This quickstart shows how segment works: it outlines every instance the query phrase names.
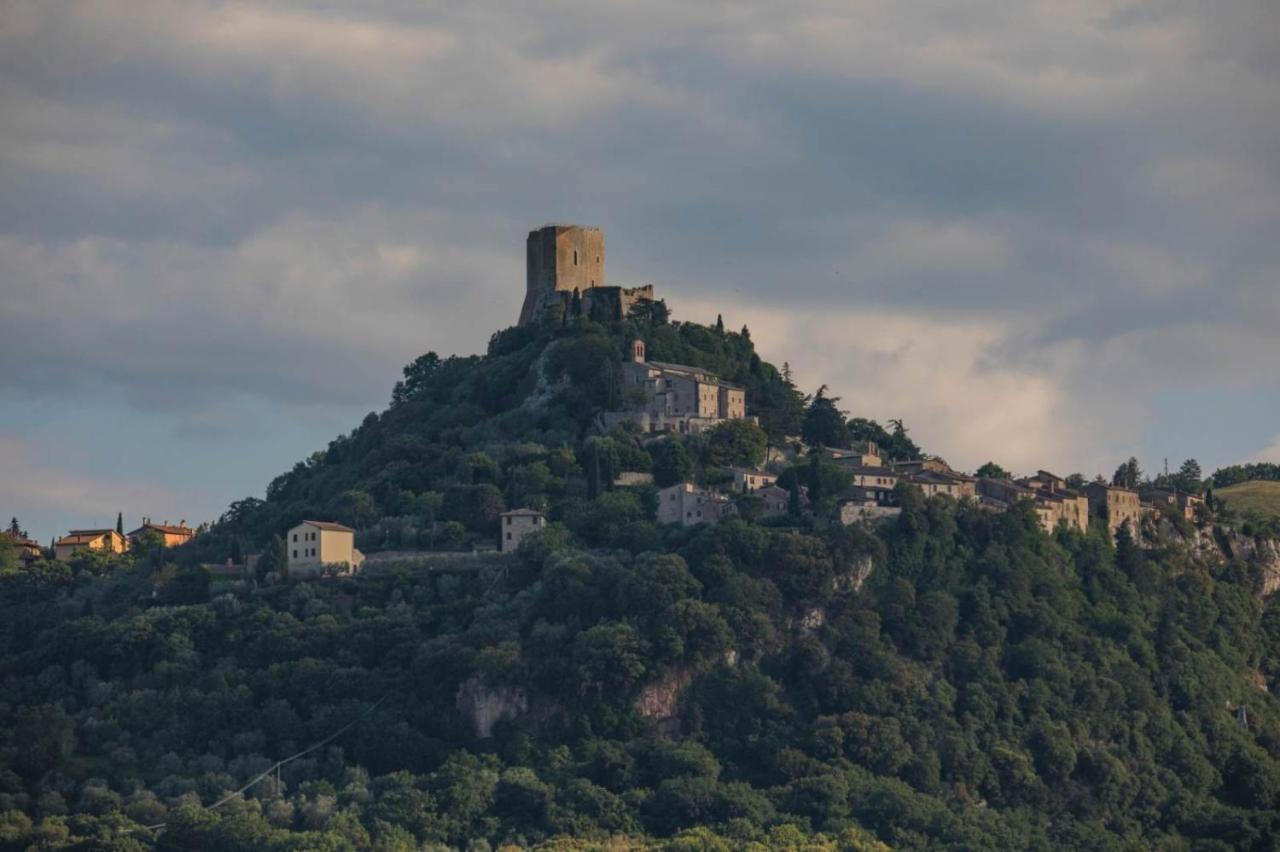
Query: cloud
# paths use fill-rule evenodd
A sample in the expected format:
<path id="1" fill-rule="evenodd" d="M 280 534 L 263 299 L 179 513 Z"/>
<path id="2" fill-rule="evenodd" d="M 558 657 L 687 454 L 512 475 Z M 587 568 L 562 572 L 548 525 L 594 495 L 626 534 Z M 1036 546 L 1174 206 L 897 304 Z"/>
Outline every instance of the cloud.
<path id="1" fill-rule="evenodd" d="M 172 490 L 146 482 L 139 482 L 116 476 L 103 477 L 75 469 L 74 460 L 80 453 L 73 449 L 50 446 L 8 434 L 0 434 L 0 469 L 5 475 L 0 477 L 0 505 L 22 507 L 23 517 L 30 513 L 42 518 L 52 512 L 73 519 L 71 526 L 89 527 L 114 525 L 115 513 L 126 507 L 156 507 L 158 511 L 179 504 Z"/>
<path id="2" fill-rule="evenodd" d="M 1269 366 L 1280 360 L 1280 263 L 1273 226 L 1280 213 L 1280 52 L 1275 45 L 1280 6 L 1267 0 L 1203 7 L 1172 0 L 1081 0 L 1025 3 L 741 2 L 513 6 L 502 10 L 390 0 L 356 6 L 291 2 L 16 0 L 0 11 L 0 380 L 8 400 L 72 400 L 78 416 L 93 417 L 110 400 L 180 436 L 212 435 L 252 456 L 264 430 L 251 427 L 255 405 L 303 423 L 380 406 L 402 365 L 423 351 L 474 352 L 515 316 L 523 292 L 523 233 L 546 221 L 587 221 L 607 228 L 611 281 L 655 283 L 680 316 L 741 311 L 773 360 L 790 360 L 810 388 L 827 381 L 855 411 L 906 419 L 927 446 L 968 467 L 994 456 L 1008 466 L 1106 469 L 1161 437 L 1161 451 L 1195 455 L 1204 428 L 1155 419 L 1159 403 L 1222 385 L 1280 418 L 1280 385 Z M 1271 439 L 1262 425 L 1240 432 L 1223 463 Z M 257 479 L 231 493 L 259 492 Z"/>

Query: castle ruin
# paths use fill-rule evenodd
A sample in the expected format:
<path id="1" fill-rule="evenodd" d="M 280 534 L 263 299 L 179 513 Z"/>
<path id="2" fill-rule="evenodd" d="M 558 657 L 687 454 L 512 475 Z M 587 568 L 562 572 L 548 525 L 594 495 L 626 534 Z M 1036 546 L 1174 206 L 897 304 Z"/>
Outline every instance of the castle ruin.
<path id="1" fill-rule="evenodd" d="M 533 324 L 550 315 L 572 313 L 606 321 L 624 319 L 638 302 L 653 302 L 653 286 L 627 288 L 606 286 L 604 262 L 604 234 L 600 228 L 575 225 L 547 225 L 529 233 L 526 248 L 526 293 L 519 319 L 520 327 Z"/>

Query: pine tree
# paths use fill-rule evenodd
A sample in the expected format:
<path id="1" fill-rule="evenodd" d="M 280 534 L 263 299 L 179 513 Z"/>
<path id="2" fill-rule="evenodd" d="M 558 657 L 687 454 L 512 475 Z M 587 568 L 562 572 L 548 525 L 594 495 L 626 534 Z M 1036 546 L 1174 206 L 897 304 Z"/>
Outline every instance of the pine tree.
<path id="1" fill-rule="evenodd" d="M 116 526 L 116 530 L 118 534 L 124 535 L 123 526 L 122 512 L 118 512 L 117 517 Z"/>
<path id="2" fill-rule="evenodd" d="M 715 328 L 717 333 L 723 335 L 725 330 L 724 323 L 722 317 L 723 316 L 718 313 Z"/>

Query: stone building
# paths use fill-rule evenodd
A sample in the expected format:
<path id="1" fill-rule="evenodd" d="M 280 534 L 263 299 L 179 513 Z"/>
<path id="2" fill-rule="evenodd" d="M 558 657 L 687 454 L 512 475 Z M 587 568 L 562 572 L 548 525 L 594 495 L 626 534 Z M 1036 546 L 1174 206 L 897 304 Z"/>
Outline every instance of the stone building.
<path id="1" fill-rule="evenodd" d="M 625 318 L 638 303 L 654 301 L 653 286 L 630 288 L 606 286 L 604 261 L 605 245 L 603 232 L 600 228 L 574 225 L 547 225 L 529 233 L 526 246 L 526 292 L 518 324 L 524 326 L 537 322 L 553 311 L 575 311 L 580 315 L 606 321 Z"/>
<path id="2" fill-rule="evenodd" d="M 725 495 L 702 488 L 693 483 L 685 482 L 659 490 L 658 495 L 657 522 L 663 525 L 679 523 L 684 526 L 692 526 L 704 523 L 714 522 L 736 511 L 734 504 Z"/>
<path id="3" fill-rule="evenodd" d="M 771 517 L 786 514 L 790 511 L 790 491 L 772 483 L 760 488 L 753 493 L 762 500 L 760 517 Z M 801 486 L 799 494 L 801 507 L 807 503 L 807 490 Z"/>
<path id="4" fill-rule="evenodd" d="M 957 500 L 976 496 L 976 480 L 972 477 L 948 469 L 942 470 L 923 468 L 905 475 L 906 480 L 921 489 L 926 497 L 945 495 Z"/>
<path id="5" fill-rule="evenodd" d="M 68 535 L 57 540 L 54 547 L 55 558 L 61 561 L 69 560 L 76 551 L 83 550 L 98 551 L 117 554 L 124 553 L 128 547 L 128 540 L 114 529 L 94 529 L 90 530 L 71 530 Z"/>
<path id="6" fill-rule="evenodd" d="M 642 432 L 696 434 L 730 419 L 746 419 L 745 389 L 723 381 L 708 371 L 695 367 L 647 360 L 644 341 L 635 339 L 632 344 L 628 360 L 622 364 L 622 395 L 630 410 L 620 412 L 611 412 L 605 415 L 605 423 L 609 426 L 624 420 L 637 422 Z"/>
<path id="7" fill-rule="evenodd" d="M 734 491 L 742 493 L 753 493 L 776 482 L 777 475 L 764 471 L 736 468 L 730 468 L 733 475 Z"/>
<path id="8" fill-rule="evenodd" d="M 1118 486 L 1109 485 L 1104 482 L 1093 482 L 1084 487 L 1090 506 L 1098 510 L 1107 520 L 1109 532 L 1113 537 L 1122 525 L 1128 524 L 1133 535 L 1137 536 L 1141 515 L 1141 507 L 1138 493 L 1134 490 Z"/>
<path id="9" fill-rule="evenodd" d="M 1042 470 L 1036 476 L 1020 479 L 1016 481 L 994 478 L 983 478 L 977 481 L 977 489 L 983 508 L 993 509 L 1006 508 L 1019 500 L 1033 500 L 1035 511 L 1043 528 L 1048 532 L 1054 531 L 1061 522 L 1072 528 L 1086 532 L 1089 522 L 1089 502 L 1086 496 L 1068 487 L 1064 479 Z"/>
<path id="10" fill-rule="evenodd" d="M 326 566 L 333 566 L 344 572 L 357 570 L 364 561 L 364 556 L 354 545 L 354 530 L 344 525 L 326 521 L 304 520 L 286 533 L 287 567 L 289 576 L 313 576 L 323 573 Z"/>
<path id="11" fill-rule="evenodd" d="M 129 541 L 134 542 L 147 531 L 153 531 L 159 535 L 164 547 L 168 548 L 187 543 L 195 535 L 195 530 L 186 525 L 185 520 L 181 520 L 177 526 L 169 525 L 167 521 L 162 524 L 153 523 L 149 518 L 144 518 L 142 525 L 126 535 Z"/>
<path id="12" fill-rule="evenodd" d="M 854 468 L 876 468 L 884 466 L 884 460 L 876 443 L 871 441 L 867 441 L 855 445 L 852 449 L 836 449 L 828 448 L 827 452 L 834 463 L 841 467 Z"/>
<path id="13" fill-rule="evenodd" d="M 1204 502 L 1200 496 L 1179 490 L 1174 489 L 1152 488 L 1143 492 L 1141 496 L 1148 501 L 1155 505 L 1164 504 L 1174 507 L 1188 520 L 1194 520 L 1196 508 Z"/>
<path id="14" fill-rule="evenodd" d="M 538 511 L 526 508 L 522 508 L 500 513 L 500 524 L 499 551 L 504 553 L 516 551 L 522 540 L 530 534 L 545 528 L 547 521 L 545 514 Z"/>
<path id="15" fill-rule="evenodd" d="M 39 543 L 27 537 L 25 532 L 14 532 L 6 530 L 0 531 L 0 535 L 9 541 L 18 553 L 21 560 L 25 562 L 33 561 L 42 557 L 43 551 Z"/>

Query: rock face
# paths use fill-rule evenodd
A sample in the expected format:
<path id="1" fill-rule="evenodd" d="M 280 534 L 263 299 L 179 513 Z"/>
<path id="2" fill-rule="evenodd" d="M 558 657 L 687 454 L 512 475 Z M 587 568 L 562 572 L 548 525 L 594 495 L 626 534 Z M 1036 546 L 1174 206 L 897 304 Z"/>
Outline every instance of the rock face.
<path id="1" fill-rule="evenodd" d="M 456 695 L 455 706 L 468 719 L 477 737 L 484 738 L 491 736 L 493 727 L 499 720 L 515 720 L 528 711 L 528 697 L 522 689 L 511 687 L 489 687 L 479 675 L 470 678 L 462 683 Z"/>
<path id="2" fill-rule="evenodd" d="M 635 702 L 636 709 L 642 716 L 653 724 L 658 733 L 671 736 L 679 733 L 680 725 L 679 714 L 679 693 L 692 682 L 694 675 L 692 670 L 685 668 L 677 668 L 644 687 Z"/>
<path id="3" fill-rule="evenodd" d="M 1157 538 L 1180 540 L 1198 560 L 1229 560 L 1235 558 L 1257 566 L 1261 573 L 1261 583 L 1258 592 L 1259 597 L 1265 598 L 1280 589 L 1280 541 L 1264 538 L 1260 539 L 1246 536 L 1234 530 L 1221 528 L 1194 529 L 1191 535 L 1183 536 L 1166 520 L 1160 520 L 1155 527 Z"/>

